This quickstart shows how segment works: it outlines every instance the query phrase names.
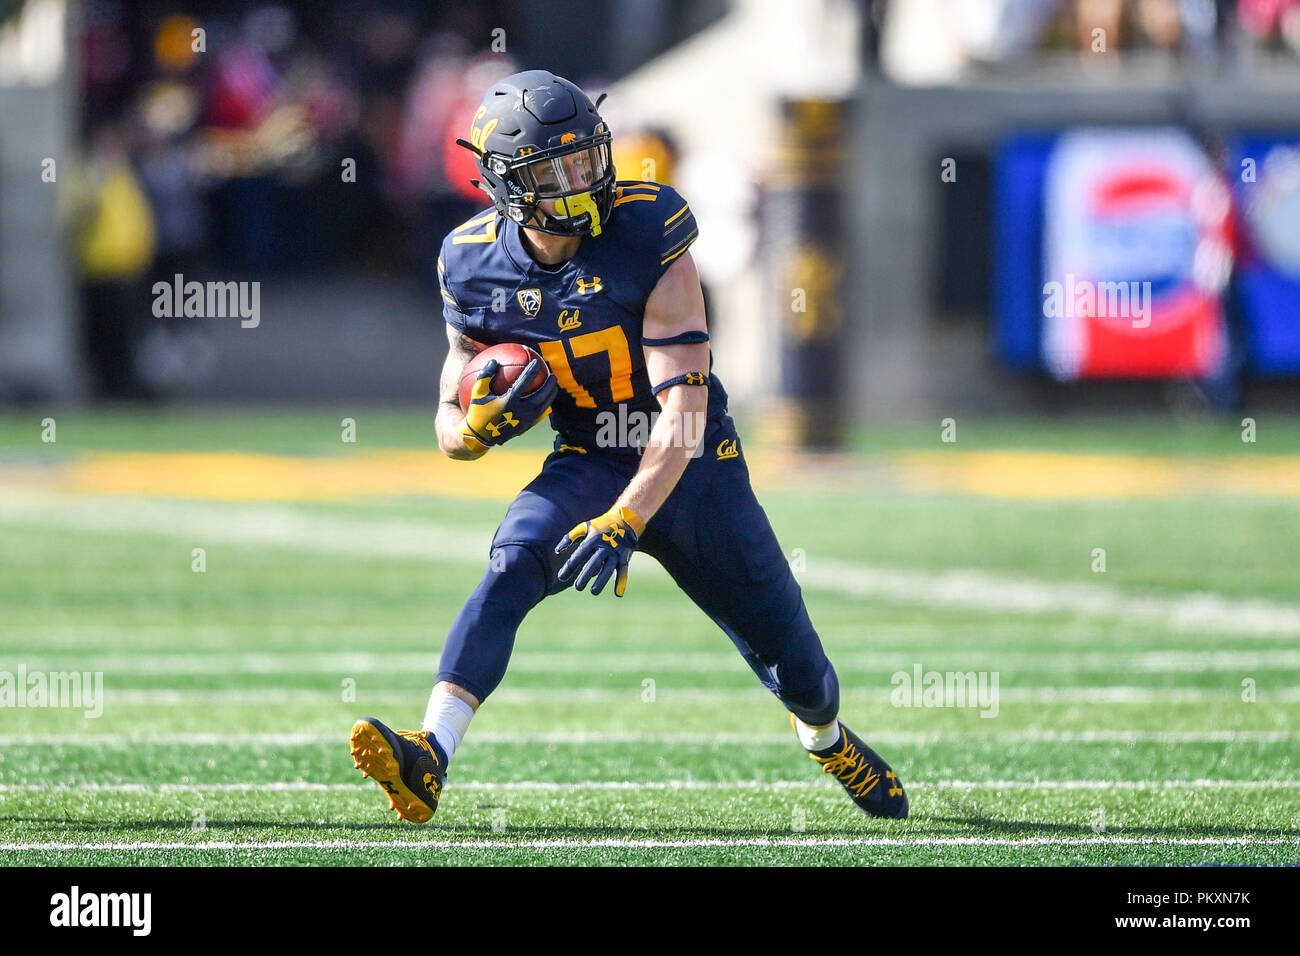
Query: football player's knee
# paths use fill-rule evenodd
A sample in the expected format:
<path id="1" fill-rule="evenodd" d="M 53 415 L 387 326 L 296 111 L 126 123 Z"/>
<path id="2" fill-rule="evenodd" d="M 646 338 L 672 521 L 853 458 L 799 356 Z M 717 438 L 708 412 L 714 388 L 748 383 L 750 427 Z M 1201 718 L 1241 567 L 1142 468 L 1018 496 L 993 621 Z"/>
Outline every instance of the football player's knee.
<path id="1" fill-rule="evenodd" d="M 518 604 L 525 610 L 532 607 L 545 596 L 549 585 L 549 567 L 534 549 L 522 544 L 504 544 L 493 547 L 488 566 L 480 585 L 486 599 L 494 603 Z"/>
<path id="2" fill-rule="evenodd" d="M 546 574 L 537 557 L 528 548 L 518 545 L 494 547 L 488 569 L 454 621 L 444 645 L 438 679 L 451 681 L 467 689 L 482 701 L 490 694 L 504 676 L 518 627 L 528 613 L 545 595 Z"/>
<path id="3" fill-rule="evenodd" d="M 830 723 L 837 718 L 839 706 L 839 688 L 837 676 L 828 660 L 824 671 L 816 682 L 804 690 L 792 691 L 782 686 L 779 696 L 791 712 L 806 724 L 820 726 Z"/>

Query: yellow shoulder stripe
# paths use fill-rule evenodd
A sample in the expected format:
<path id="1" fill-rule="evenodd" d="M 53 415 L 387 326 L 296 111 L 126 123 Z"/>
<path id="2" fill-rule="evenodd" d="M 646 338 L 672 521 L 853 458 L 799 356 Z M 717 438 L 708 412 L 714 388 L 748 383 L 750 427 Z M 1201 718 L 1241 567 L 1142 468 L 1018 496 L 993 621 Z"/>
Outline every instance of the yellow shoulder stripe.
<path id="1" fill-rule="evenodd" d="M 649 183 L 634 184 L 626 183 L 616 187 L 616 201 L 625 198 L 633 198 L 656 199 L 660 186 Z M 630 193 L 629 190 L 639 190 L 635 193 Z"/>
<path id="2" fill-rule="evenodd" d="M 675 214 L 664 222 L 665 228 L 689 210 L 689 206 L 685 203 L 682 208 Z"/>
<path id="3" fill-rule="evenodd" d="M 665 258 L 661 259 L 661 265 L 665 265 L 679 256 L 688 249 L 690 244 L 698 235 L 698 230 L 693 230 L 682 242 L 677 245 L 681 246 L 666 256 Z"/>

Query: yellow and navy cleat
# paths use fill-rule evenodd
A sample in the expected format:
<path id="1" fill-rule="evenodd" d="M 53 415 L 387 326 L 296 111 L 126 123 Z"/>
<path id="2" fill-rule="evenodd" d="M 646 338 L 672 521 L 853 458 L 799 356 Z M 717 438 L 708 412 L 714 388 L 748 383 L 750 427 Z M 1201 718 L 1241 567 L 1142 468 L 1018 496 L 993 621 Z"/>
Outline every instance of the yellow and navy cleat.
<path id="1" fill-rule="evenodd" d="M 809 757 L 821 765 L 824 772 L 831 774 L 842 784 L 855 804 L 868 815 L 901 819 L 907 817 L 909 808 L 908 801 L 901 782 L 887 763 L 840 721 L 840 740 L 828 750 L 809 753 Z M 792 730 L 795 726 L 795 717 L 790 714 Z"/>
<path id="2" fill-rule="evenodd" d="M 443 751 L 429 731 L 394 731 L 375 718 L 363 717 L 352 726 L 350 742 L 354 766 L 362 771 L 363 776 L 373 778 L 388 796 L 391 809 L 395 810 L 400 819 L 421 823 L 428 822 L 434 815 L 445 777 L 447 762 Z"/>

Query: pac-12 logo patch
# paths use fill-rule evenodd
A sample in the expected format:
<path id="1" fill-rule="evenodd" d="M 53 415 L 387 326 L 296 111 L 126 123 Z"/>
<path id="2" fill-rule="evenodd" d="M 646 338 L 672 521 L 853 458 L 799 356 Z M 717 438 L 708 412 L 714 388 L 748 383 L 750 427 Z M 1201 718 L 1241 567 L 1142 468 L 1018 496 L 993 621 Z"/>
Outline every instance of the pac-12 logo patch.
<path id="1" fill-rule="evenodd" d="M 540 289 L 536 288 L 519 290 L 516 294 L 519 305 L 529 317 L 535 317 L 540 310 L 542 302 L 542 295 Z"/>

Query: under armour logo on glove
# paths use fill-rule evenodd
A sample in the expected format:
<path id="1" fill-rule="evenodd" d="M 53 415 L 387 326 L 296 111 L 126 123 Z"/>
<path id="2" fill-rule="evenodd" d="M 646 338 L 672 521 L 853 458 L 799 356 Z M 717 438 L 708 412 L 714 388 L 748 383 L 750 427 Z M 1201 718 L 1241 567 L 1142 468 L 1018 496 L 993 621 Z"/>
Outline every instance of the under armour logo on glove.
<path id="1" fill-rule="evenodd" d="M 487 423 L 486 428 L 494 438 L 499 437 L 503 428 L 517 426 L 519 423 L 512 413 L 506 411 L 501 417 L 499 422 L 495 421 L 491 421 Z"/>

